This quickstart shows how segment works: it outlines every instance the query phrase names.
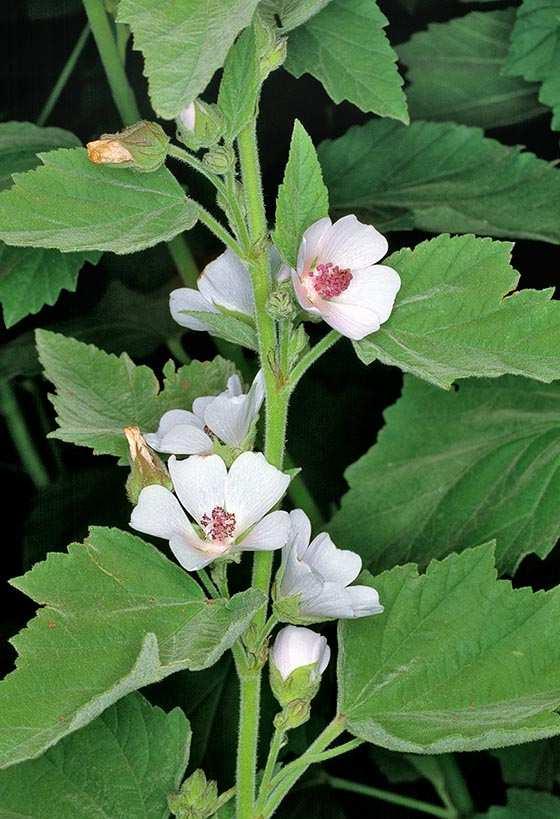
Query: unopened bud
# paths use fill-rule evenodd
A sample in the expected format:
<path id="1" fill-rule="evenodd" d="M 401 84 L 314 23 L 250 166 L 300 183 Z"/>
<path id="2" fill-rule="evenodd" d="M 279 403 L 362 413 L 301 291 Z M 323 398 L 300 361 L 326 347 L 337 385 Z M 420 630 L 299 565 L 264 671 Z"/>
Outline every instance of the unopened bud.
<path id="1" fill-rule="evenodd" d="M 214 173 L 220 175 L 225 175 L 235 169 L 235 152 L 231 146 L 222 145 L 210 149 L 203 157 L 204 164 Z"/>
<path id="2" fill-rule="evenodd" d="M 215 814 L 219 804 L 217 785 L 215 781 L 208 781 L 203 769 L 197 769 L 192 775 L 185 780 L 177 794 L 171 794 L 168 798 L 168 805 L 172 814 L 179 819 L 207 819 Z"/>
<path id="3" fill-rule="evenodd" d="M 145 121 L 140 121 L 118 133 L 112 134 L 104 134 L 97 140 L 87 143 L 88 159 L 97 164 L 109 164 L 130 167 L 142 172 L 152 172 L 158 169 L 164 163 L 167 153 L 169 138 L 160 126 L 156 123 Z"/>
<path id="4" fill-rule="evenodd" d="M 126 485 L 127 494 L 131 503 L 136 504 L 143 488 L 155 484 L 161 485 L 171 490 L 172 482 L 166 467 L 159 457 L 149 448 L 141 434 L 138 427 L 128 427 L 123 430 L 129 446 L 129 457 L 131 469 Z"/>
<path id="5" fill-rule="evenodd" d="M 292 332 L 290 337 L 288 354 L 290 370 L 297 363 L 302 355 L 309 345 L 309 339 L 302 323 Z"/>
<path id="6" fill-rule="evenodd" d="M 264 82 L 271 72 L 280 67 L 285 61 L 287 54 L 287 38 L 279 36 L 278 30 L 275 25 L 264 16 L 257 14 L 255 21 L 255 27 L 259 64 L 261 82 Z"/>
<path id="7" fill-rule="evenodd" d="M 269 663 L 271 688 L 279 704 L 285 709 L 293 703 L 298 702 L 292 708 L 295 712 L 292 716 L 297 722 L 305 713 L 302 703 L 310 703 L 319 688 L 322 674 L 328 664 L 330 657 L 330 650 L 326 638 L 308 628 L 292 626 L 286 626 L 279 631 L 271 650 Z"/>
<path id="8" fill-rule="evenodd" d="M 296 699 L 287 704 L 274 718 L 274 725 L 278 730 L 287 731 L 299 727 L 309 720 L 311 708 L 309 700 L 300 699 Z"/>
<path id="9" fill-rule="evenodd" d="M 189 148 L 195 151 L 205 148 L 209 148 L 218 144 L 222 136 L 224 128 L 223 118 L 216 104 L 206 103 L 197 98 L 194 102 L 184 108 L 176 119 L 178 139 Z"/>
<path id="10" fill-rule="evenodd" d="M 293 287 L 291 282 L 280 282 L 269 296 L 266 306 L 266 310 L 269 315 L 276 320 L 289 319 L 295 318 L 299 311 L 295 303 L 293 293 Z"/>

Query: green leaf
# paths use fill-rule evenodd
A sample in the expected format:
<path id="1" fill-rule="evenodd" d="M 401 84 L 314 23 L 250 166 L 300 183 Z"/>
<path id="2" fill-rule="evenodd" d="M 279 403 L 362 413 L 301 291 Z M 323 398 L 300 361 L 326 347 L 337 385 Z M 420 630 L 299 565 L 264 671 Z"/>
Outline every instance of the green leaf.
<path id="1" fill-rule="evenodd" d="M 258 351 L 258 342 L 255 328 L 251 323 L 243 318 L 239 318 L 234 314 L 216 313 L 212 313 L 208 311 L 196 311 L 186 310 L 181 312 L 198 319 L 205 324 L 211 334 L 234 344 L 242 346 L 255 351 Z"/>
<path id="2" fill-rule="evenodd" d="M 543 82 L 539 97 L 542 102 L 553 108 L 554 115 L 552 127 L 560 131 L 560 82 L 558 78 L 560 71 L 560 0 L 524 0 L 517 10 L 516 20 L 511 39 L 511 46 L 503 72 L 510 76 L 520 76 L 528 80 Z"/>
<path id="3" fill-rule="evenodd" d="M 195 397 L 216 394 L 224 389 L 227 378 L 233 373 L 233 364 L 218 357 L 209 362 L 192 361 L 175 372 L 172 365 L 164 370 L 164 386 L 161 392 L 157 378 L 149 367 L 135 365 L 125 352 L 119 357 L 59 334 L 38 330 L 36 336 L 39 357 L 45 371 L 45 375 L 55 386 L 56 392 L 51 398 L 57 416 L 58 428 L 51 436 L 78 445 L 91 447 L 96 454 L 111 454 L 126 458 L 128 447 L 122 431 L 125 426 L 139 426 L 142 431 L 153 431 L 165 411 L 175 408 L 190 409 Z"/>
<path id="4" fill-rule="evenodd" d="M 290 266 L 296 267 L 298 250 L 304 231 L 317 220 L 328 215 L 329 207 L 328 191 L 324 184 L 321 169 L 313 143 L 302 125 L 297 119 L 294 124 L 288 160 L 285 170 L 283 183 L 279 186 L 276 208 L 276 225 L 273 237 L 274 243 Z"/>
<path id="5" fill-rule="evenodd" d="M 410 40 L 397 48 L 400 59 L 409 67 L 408 78 L 413 84 L 406 89 L 411 118 L 446 121 L 453 120 L 464 124 L 492 128 L 525 121 L 547 111 L 537 100 L 538 87 L 521 79 L 502 76 L 501 72 L 508 50 L 515 14 L 514 8 L 485 12 L 472 12 L 462 17 L 442 23 L 431 24 L 427 30 L 414 34 Z"/>
<path id="6" fill-rule="evenodd" d="M 87 726 L 65 738 L 41 758 L 25 762 L 0 772 L 0 815 L 4 817 L 25 817 L 31 819 L 103 819 L 107 817 L 126 817 L 130 819 L 168 819 L 167 795 L 178 788 L 187 764 L 190 739 L 189 723 L 178 707 L 168 714 L 149 704 L 140 694 L 132 694 L 114 705 Z"/>
<path id="7" fill-rule="evenodd" d="M 557 819 L 560 814 L 560 798 L 551 794 L 543 793 L 527 790 L 509 789 L 507 806 L 493 806 L 487 813 L 479 815 L 472 819 L 530 819 Z"/>
<path id="8" fill-rule="evenodd" d="M 372 758 L 377 766 L 388 780 L 392 783 L 414 782 L 421 779 L 427 779 L 431 784 L 441 800 L 448 809 L 453 810 L 453 805 L 449 795 L 444 762 L 447 758 L 446 755 L 405 754 L 387 750 L 380 747 L 373 747 L 370 752 Z"/>
<path id="9" fill-rule="evenodd" d="M 402 284 L 392 315 L 379 331 L 353 344 L 361 361 L 368 364 L 377 358 L 442 387 L 449 388 L 457 378 L 490 376 L 494 377 L 508 373 L 522 375 L 546 382 L 560 378 L 560 360 L 557 353 L 560 340 L 560 303 L 551 300 L 554 290 L 524 290 L 513 292 L 520 276 L 510 265 L 512 245 L 470 235 L 455 237 L 442 235 L 418 245 L 413 250 L 404 249 L 387 258 L 386 263 L 399 272 Z"/>
<path id="10" fill-rule="evenodd" d="M 183 3 L 172 0 L 121 0 L 117 20 L 130 25 L 134 36 L 134 47 L 143 52 L 151 102 L 158 115 L 163 118 L 171 119 L 203 92 L 217 69 L 222 66 L 229 50 L 240 31 L 248 25 L 258 4 L 258 0 L 189 0 Z"/>
<path id="11" fill-rule="evenodd" d="M 556 737 L 531 743 L 527 743 L 517 746 L 496 749 L 492 753 L 500 762 L 503 780 L 507 785 L 551 791 L 560 774 L 560 738 Z"/>
<path id="12" fill-rule="evenodd" d="M 195 670 L 211 666 L 246 628 L 265 600 L 262 592 L 252 589 L 225 600 L 208 601 L 193 578 L 150 545 L 133 535 L 116 529 L 93 528 L 84 544 L 71 544 L 67 554 L 54 553 L 12 584 L 44 607 L 12 642 L 19 654 L 16 668 L 0 685 L 0 768 L 37 756 L 66 735 L 91 722 L 101 712 L 128 693 L 184 668 Z"/>
<path id="13" fill-rule="evenodd" d="M 378 590 L 385 610 L 381 615 L 339 623 L 339 712 L 347 716 L 347 729 L 357 737 L 392 750 L 420 753 L 478 750 L 529 741 L 560 733 L 560 684 L 558 673 L 560 646 L 556 628 L 560 613 L 560 588 L 534 593 L 528 588 L 513 590 L 509 582 L 496 580 L 491 546 L 487 544 L 430 564 L 425 575 L 419 576 L 415 565 L 400 566 L 373 579 L 368 573 L 360 579 Z"/>
<path id="14" fill-rule="evenodd" d="M 24 174 L 15 175 L 13 188 L 0 193 L 0 238 L 11 245 L 55 248 L 64 251 L 108 250 L 117 253 L 130 253 L 169 239 L 193 226 L 197 217 L 197 205 L 185 196 L 180 185 L 165 167 L 146 175 L 132 169 L 95 165 L 89 161 L 85 149 L 62 149 L 39 155 L 43 165 Z"/>
<path id="15" fill-rule="evenodd" d="M 304 23 L 324 8 L 332 0 L 264 0 L 258 8 L 269 18 L 278 17 L 283 31 L 288 32 Z"/>
<path id="16" fill-rule="evenodd" d="M 402 88 L 403 81 L 396 67 L 396 55 L 390 45 L 384 32 L 387 20 L 378 7 L 376 0 L 332 0 L 325 8 L 292 33 L 289 39 L 286 67 L 297 78 L 308 72 L 321 82 L 332 99 L 337 103 L 348 100 L 365 112 L 370 112 L 408 122 L 406 100 Z"/>
<path id="17" fill-rule="evenodd" d="M 499 237 L 525 238 L 560 243 L 560 222 L 556 216 L 560 208 L 560 171 L 532 154 L 508 147 L 485 137 L 480 129 L 447 123 L 414 122 L 407 128 L 396 123 L 374 120 L 362 126 L 353 127 L 342 137 L 319 146 L 319 157 L 333 208 L 344 212 L 357 212 L 380 228 L 388 207 L 410 218 L 410 226 L 433 232 L 470 232 Z"/>
<path id="18" fill-rule="evenodd" d="M 44 305 L 51 305 L 55 303 L 63 289 L 71 291 L 76 290 L 78 274 L 86 261 L 96 265 L 101 255 L 98 251 L 94 251 L 63 254 L 62 252 L 38 248 L 14 248 L 0 243 L 0 300 L 2 304 L 5 324 L 9 327 L 28 315 L 39 312 Z"/>
<path id="19" fill-rule="evenodd" d="M 53 150 L 57 148 L 72 148 L 80 145 L 79 139 L 70 132 L 59 128 L 49 127 L 41 127 L 29 122 L 10 121 L 0 124 L 0 190 L 10 187 L 12 183 L 12 174 L 24 172 L 33 168 L 38 164 L 37 153 Z"/>
<path id="20" fill-rule="evenodd" d="M 401 399 L 385 413 L 386 424 L 375 446 L 345 472 L 350 488 L 329 528 L 335 542 L 357 550 L 372 571 L 411 560 L 422 565 L 443 556 L 495 538 L 497 542 L 497 565 L 502 572 L 513 573 L 525 555 L 536 552 L 543 559 L 552 549 L 560 536 L 560 510 L 556 501 L 560 492 L 560 429 L 558 425 L 560 382 L 546 386 L 526 379 L 506 377 L 495 380 L 471 380 L 461 383 L 457 392 L 447 393 L 407 376 Z"/>
<path id="21" fill-rule="evenodd" d="M 260 85 L 260 77 L 259 64 L 254 30 L 252 27 L 245 30 L 231 49 L 226 60 L 219 92 L 218 105 L 224 117 L 226 124 L 226 136 L 232 142 L 243 129 L 247 125 L 251 122 L 255 115 Z"/>

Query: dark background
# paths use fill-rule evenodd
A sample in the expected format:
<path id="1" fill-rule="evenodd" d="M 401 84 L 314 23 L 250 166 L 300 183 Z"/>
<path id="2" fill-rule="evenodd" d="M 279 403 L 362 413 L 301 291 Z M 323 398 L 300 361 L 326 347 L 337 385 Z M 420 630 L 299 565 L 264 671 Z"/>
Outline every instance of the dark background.
<path id="1" fill-rule="evenodd" d="M 21 465 L 6 430 L 2 427 L 1 473 L 5 503 L 2 559 L 0 563 L 0 678 L 12 668 L 16 653 L 6 641 L 33 615 L 33 604 L 3 581 L 22 572 L 47 553 L 85 536 L 89 524 L 126 526 L 130 509 L 124 494 L 125 471 L 110 458 L 92 456 L 88 450 L 45 440 L 45 432 L 55 426 L 45 383 L 41 378 L 31 345 L 34 327 L 52 327 L 73 334 L 72 323 L 87 323 L 113 280 L 145 294 L 147 304 L 156 303 L 151 291 L 163 292 L 177 285 L 174 268 L 164 246 L 123 258 L 106 253 L 97 268 L 86 267 L 81 273 L 76 294 L 64 293 L 55 306 L 46 308 L 7 331 L 0 358 L 0 378 L 15 374 L 17 396 L 52 480 L 47 489 L 36 491 Z M 318 364 L 299 389 L 290 414 L 289 446 L 326 518 L 345 490 L 343 470 L 371 446 L 382 423 L 382 411 L 398 398 L 403 378 L 398 370 L 377 364 L 365 369 L 357 360 L 349 344 L 341 343 Z M 35 120 L 86 20 L 78 2 L 59 0 L 4 1 L 0 9 L 2 61 L 0 120 Z M 334 105 L 319 83 L 307 76 L 297 81 L 282 69 L 266 83 L 261 107 L 260 130 L 264 181 L 268 208 L 273 206 L 276 188 L 282 176 L 294 118 L 299 117 L 317 145 L 325 137 L 335 137 L 368 118 L 351 104 Z M 65 127 L 85 142 L 105 131 L 118 131 L 120 124 L 91 36 L 73 74 L 47 124 Z M 360 816 L 365 810 L 386 817 L 408 815 L 408 811 L 359 797 L 321 789 L 310 782 L 307 790 L 293 796 L 285 815 L 339 817 L 341 806 L 347 816 Z M 388 31 L 392 44 L 398 44 L 431 21 L 450 19 L 476 8 L 488 10 L 509 5 L 501 3 L 474 4 L 421 0 L 413 13 L 397 0 L 380 2 L 391 23 Z M 542 288 L 557 283 L 558 251 L 553 245 L 519 240 L 514 251 L 514 265 L 522 274 L 521 286 Z M 504 799 L 498 764 L 489 754 L 464 754 L 460 759 L 479 809 Z M 522 144 L 542 158 L 552 160 L 558 156 L 557 135 L 551 132 L 549 115 L 528 123 L 487 132 L 507 145 Z M 514 584 L 548 588 L 560 581 L 560 563 L 555 552 L 545 561 L 527 557 L 516 576 Z M 373 766 L 369 750 L 364 748 L 332 765 L 338 774 L 387 788 L 387 779 Z M 127 68 L 145 116 L 151 116 L 139 53 L 130 51 Z M 207 233 L 196 230 L 188 237 L 201 267 L 220 250 Z M 194 358 L 214 355 L 212 342 L 201 334 L 190 334 L 184 338 L 185 350 Z M 170 354 L 165 346 L 146 343 L 142 360 L 159 370 Z M 389 234 L 391 251 L 417 243 L 426 236 L 416 231 Z M 118 319 L 107 324 L 97 344 L 119 351 Z M 209 191 L 178 167 L 173 169 L 196 198 L 207 199 Z M 431 786 L 419 783 L 403 786 L 403 791 L 433 802 Z M 177 700 L 176 688 L 165 686 L 149 695 L 170 706 Z M 225 747 L 209 758 L 225 760 L 230 769 L 235 749 Z"/>

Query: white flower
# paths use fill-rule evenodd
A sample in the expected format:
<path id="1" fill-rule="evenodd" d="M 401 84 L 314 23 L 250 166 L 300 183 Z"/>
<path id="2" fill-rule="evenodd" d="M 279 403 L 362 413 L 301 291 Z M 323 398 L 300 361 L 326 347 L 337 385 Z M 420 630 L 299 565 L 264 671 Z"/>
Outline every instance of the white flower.
<path id="1" fill-rule="evenodd" d="M 309 313 L 321 316 L 325 322 L 345 336 L 355 340 L 359 340 L 376 331 L 390 316 L 401 283 L 398 273 L 390 267 L 376 264 L 388 251 L 388 241 L 372 226 L 363 224 L 353 215 L 348 215 L 333 223 L 328 217 L 322 218 L 305 231 L 298 254 L 297 269 L 291 271 L 296 296 L 302 308 Z"/>
<path id="2" fill-rule="evenodd" d="M 276 597 L 281 611 L 283 600 L 287 598 L 297 599 L 297 617 L 305 621 L 329 618 L 357 618 L 383 612 L 377 591 L 367 586 L 349 586 L 359 574 L 362 566 L 361 558 L 352 551 L 338 549 L 327 533 L 321 533 L 310 543 L 311 525 L 307 516 L 300 508 L 290 512 L 290 535 L 283 552 L 279 586 Z"/>
<path id="3" fill-rule="evenodd" d="M 196 116 L 196 108 L 194 100 L 186 107 L 179 114 L 178 118 L 182 126 L 189 131 L 194 132 L 195 128 Z"/>
<path id="4" fill-rule="evenodd" d="M 219 313 L 220 309 L 253 318 L 254 312 L 254 300 L 249 272 L 246 266 L 229 248 L 205 267 L 197 282 L 198 289 L 180 288 L 170 292 L 170 311 L 175 321 L 182 326 L 192 330 L 208 331 L 209 329 L 200 318 L 189 316 L 184 311 Z"/>
<path id="5" fill-rule="evenodd" d="M 270 653 L 271 661 L 280 674 L 284 681 L 298 668 L 314 665 L 313 674 L 315 678 L 319 677 L 327 667 L 331 654 L 326 638 L 308 628 L 292 626 L 286 626 L 279 631 L 276 637 Z"/>
<path id="6" fill-rule="evenodd" d="M 143 488 L 129 524 L 138 531 L 168 540 L 171 549 L 180 564 L 189 571 L 200 569 L 219 557 L 243 550 L 272 550 L 285 546 L 289 531 L 289 515 L 282 511 L 267 512 L 280 500 L 290 481 L 290 477 L 269 464 L 261 453 L 245 452 L 236 459 L 228 471 L 224 462 L 218 455 L 202 456 L 194 455 L 180 462 L 172 455 L 167 463 L 176 495 L 162 486 L 154 485 Z M 185 509 L 194 520 L 195 525 L 188 519 Z"/>
<path id="7" fill-rule="evenodd" d="M 171 410 L 165 413 L 160 420 L 157 432 L 145 434 L 144 438 L 150 447 L 159 452 L 171 453 L 176 455 L 211 454 L 213 450 L 212 436 L 216 436 L 222 443 L 237 449 L 243 448 L 256 422 L 264 397 L 264 380 L 262 372 L 259 370 L 248 393 L 244 395 L 241 381 L 236 374 L 228 379 L 226 390 L 217 396 L 198 397 L 193 403 L 192 412 L 185 410 Z"/>

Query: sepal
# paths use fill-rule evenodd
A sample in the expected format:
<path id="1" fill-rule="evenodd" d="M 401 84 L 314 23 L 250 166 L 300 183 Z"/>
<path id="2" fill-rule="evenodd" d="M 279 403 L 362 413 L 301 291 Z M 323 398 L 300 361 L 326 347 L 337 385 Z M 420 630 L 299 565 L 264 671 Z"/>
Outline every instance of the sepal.
<path id="1" fill-rule="evenodd" d="M 223 117 L 217 106 L 203 101 L 198 98 L 183 110 L 176 119 L 177 129 L 177 138 L 188 148 L 195 151 L 205 148 L 211 148 L 218 145 L 223 135 L 224 125 Z"/>
<path id="2" fill-rule="evenodd" d="M 179 819 L 207 819 L 215 814 L 219 806 L 219 800 L 217 784 L 214 780 L 208 781 L 203 769 L 196 769 L 183 783 L 178 793 L 169 795 L 168 800 L 168 806 L 171 814 Z"/>
<path id="3" fill-rule="evenodd" d="M 159 169 L 165 162 L 169 141 L 169 137 L 157 123 L 146 121 L 139 121 L 120 132 L 103 134 L 99 139 L 87 143 L 87 151 L 89 160 L 96 164 L 109 164 L 124 167 L 130 167 L 141 172 L 153 172 Z"/>
<path id="4" fill-rule="evenodd" d="M 129 458 L 131 470 L 126 483 L 127 496 L 132 504 L 137 504 L 141 490 L 150 485 L 158 484 L 170 490 L 173 488 L 171 478 L 165 465 L 156 453 L 148 447 L 138 427 L 127 427 L 123 430 L 129 446 Z"/>

